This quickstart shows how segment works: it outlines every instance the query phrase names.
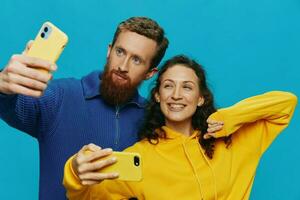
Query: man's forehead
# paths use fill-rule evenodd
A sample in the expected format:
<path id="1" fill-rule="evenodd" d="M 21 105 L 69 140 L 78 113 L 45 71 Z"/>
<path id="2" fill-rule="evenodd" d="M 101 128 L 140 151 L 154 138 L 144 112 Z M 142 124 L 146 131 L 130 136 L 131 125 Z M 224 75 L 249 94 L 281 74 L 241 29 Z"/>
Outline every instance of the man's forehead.
<path id="1" fill-rule="evenodd" d="M 133 54 L 140 55 L 144 55 L 143 57 L 149 56 L 151 57 L 156 51 L 157 44 L 156 41 L 153 40 L 137 33 L 129 31 L 122 31 L 118 36 L 118 37 L 115 43 L 115 46 L 123 48 L 127 51 Z"/>

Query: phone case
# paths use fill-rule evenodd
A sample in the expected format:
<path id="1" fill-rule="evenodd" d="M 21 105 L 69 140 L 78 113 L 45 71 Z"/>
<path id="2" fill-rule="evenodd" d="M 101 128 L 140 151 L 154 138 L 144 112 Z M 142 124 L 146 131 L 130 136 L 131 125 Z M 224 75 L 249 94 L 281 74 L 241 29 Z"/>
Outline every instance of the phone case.
<path id="1" fill-rule="evenodd" d="M 142 160 L 140 154 L 136 153 L 128 152 L 116 152 L 114 151 L 110 156 L 103 158 L 105 159 L 113 157 L 117 157 L 117 162 L 111 165 L 100 170 L 99 172 L 103 173 L 114 172 L 118 172 L 119 174 L 118 180 L 131 181 L 140 181 L 142 178 Z"/>
<path id="2" fill-rule="evenodd" d="M 51 23 L 49 22 L 45 22 L 42 26 L 33 43 L 26 55 L 39 58 L 55 63 L 59 57 L 62 52 L 68 41 L 68 39 L 67 35 L 58 28 Z"/>

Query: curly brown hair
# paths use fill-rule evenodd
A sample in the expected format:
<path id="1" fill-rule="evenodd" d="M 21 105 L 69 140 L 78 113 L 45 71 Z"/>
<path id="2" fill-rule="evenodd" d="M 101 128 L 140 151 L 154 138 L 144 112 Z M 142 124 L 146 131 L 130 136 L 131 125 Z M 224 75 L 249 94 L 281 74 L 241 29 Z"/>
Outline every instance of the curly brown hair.
<path id="1" fill-rule="evenodd" d="M 115 31 L 112 43 L 112 47 L 114 45 L 119 35 L 122 31 L 130 31 L 146 37 L 153 40 L 157 43 L 157 51 L 155 55 L 152 59 L 150 66 L 150 69 L 157 67 L 165 54 L 166 50 L 168 47 L 169 42 L 167 38 L 165 37 L 165 33 L 162 27 L 160 27 L 158 23 L 155 21 L 149 18 L 145 17 L 132 17 L 120 23 Z"/>
<path id="2" fill-rule="evenodd" d="M 146 108 L 146 112 L 143 124 L 139 132 L 139 138 L 142 139 L 147 138 L 151 144 L 159 144 L 159 138 L 166 138 L 166 133 L 160 128 L 165 125 L 165 118 L 160 108 L 160 104 L 155 101 L 155 95 L 159 90 L 161 82 L 161 78 L 164 73 L 170 68 L 174 66 L 179 64 L 184 66 L 193 70 L 197 76 L 199 81 L 198 83 L 200 92 L 204 98 L 204 104 L 196 109 L 196 110 L 192 117 L 192 125 L 193 129 L 200 131 L 200 135 L 199 142 L 201 146 L 204 150 L 206 155 L 211 159 L 213 159 L 214 147 L 216 140 L 215 138 L 203 139 L 203 135 L 207 132 L 208 125 L 207 122 L 207 118 L 213 113 L 217 111 L 214 105 L 214 99 L 212 94 L 207 85 L 206 81 L 205 72 L 202 66 L 195 61 L 183 55 L 178 55 L 166 61 L 162 66 L 160 70 L 154 87 L 151 91 L 151 96 L 148 104 Z M 230 136 L 223 139 L 228 148 L 231 142 Z"/>

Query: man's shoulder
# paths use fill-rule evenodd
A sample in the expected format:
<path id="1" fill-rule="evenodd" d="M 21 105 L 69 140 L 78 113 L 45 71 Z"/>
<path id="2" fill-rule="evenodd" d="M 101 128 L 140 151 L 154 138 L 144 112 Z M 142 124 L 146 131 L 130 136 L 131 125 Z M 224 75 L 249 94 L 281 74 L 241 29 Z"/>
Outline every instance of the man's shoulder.
<path id="1" fill-rule="evenodd" d="M 144 97 L 139 94 L 138 95 L 140 100 L 143 104 L 147 104 L 148 102 L 148 100 Z"/>
<path id="2" fill-rule="evenodd" d="M 85 82 L 93 82 L 98 79 L 96 78 L 99 77 L 101 73 L 101 71 L 93 71 L 88 74 L 79 78 L 71 77 L 55 79 L 48 85 L 51 86 L 58 87 L 62 88 L 69 89 L 80 87 L 82 87 L 83 84 L 85 84 Z"/>

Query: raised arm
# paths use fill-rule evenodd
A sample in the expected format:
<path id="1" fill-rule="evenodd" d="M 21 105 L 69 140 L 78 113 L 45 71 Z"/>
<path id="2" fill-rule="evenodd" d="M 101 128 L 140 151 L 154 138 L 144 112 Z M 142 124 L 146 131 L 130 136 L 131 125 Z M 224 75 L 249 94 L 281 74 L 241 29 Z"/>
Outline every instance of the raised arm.
<path id="1" fill-rule="evenodd" d="M 48 71 L 52 71 L 57 68 L 55 64 L 52 64 L 47 61 L 36 58 L 29 57 L 25 55 L 26 51 L 30 50 L 31 43 L 29 42 L 23 55 L 16 55 L 12 56 L 7 65 L 0 73 L 0 118 L 2 119 L 11 126 L 29 134 L 37 138 L 39 114 L 41 114 L 40 109 L 40 103 L 44 104 L 50 103 L 51 108 L 59 101 L 58 94 L 50 92 L 44 95 L 49 81 L 52 77 L 51 74 L 40 70 L 40 68 L 45 69 Z M 40 97 L 43 95 L 42 99 L 36 97 Z"/>
<path id="2" fill-rule="evenodd" d="M 244 125 L 249 123 L 253 123 L 259 121 L 264 121 L 266 128 L 269 129 L 272 135 L 271 137 L 275 137 L 287 126 L 290 121 L 297 103 L 297 97 L 293 94 L 288 92 L 276 91 L 271 91 L 273 92 L 268 92 L 261 95 L 254 96 L 243 100 L 230 107 L 218 110 L 218 111 L 212 114 L 209 118 L 210 119 L 224 122 L 224 128 L 213 135 L 217 138 L 220 137 L 228 136 L 234 133 Z"/>

